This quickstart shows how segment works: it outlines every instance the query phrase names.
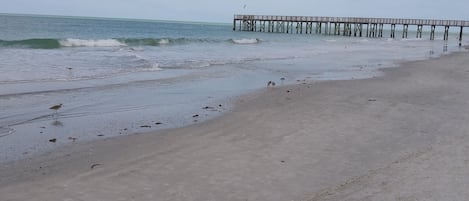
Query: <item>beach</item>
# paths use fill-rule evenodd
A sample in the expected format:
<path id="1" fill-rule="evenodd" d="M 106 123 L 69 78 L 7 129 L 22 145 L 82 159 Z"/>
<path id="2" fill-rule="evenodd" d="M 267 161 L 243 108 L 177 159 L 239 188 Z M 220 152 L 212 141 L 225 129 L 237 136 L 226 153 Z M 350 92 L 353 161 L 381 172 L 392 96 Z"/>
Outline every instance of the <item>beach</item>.
<path id="1" fill-rule="evenodd" d="M 224 200 L 234 201 L 259 200 L 274 201 L 357 200 L 465 200 L 468 196 L 469 176 L 469 140 L 468 136 L 469 104 L 469 59 L 467 51 L 443 56 L 437 59 L 402 63 L 400 67 L 383 69 L 384 76 L 357 80 L 327 81 L 301 81 L 296 84 L 266 88 L 237 98 L 232 109 L 223 115 L 198 124 L 147 133 L 115 137 L 68 145 L 31 158 L 3 164 L 0 169 L 0 199 L 7 201 L 48 200 L 114 200 L 185 200 L 189 201 Z"/>
<path id="2" fill-rule="evenodd" d="M 269 33 L 232 31 L 232 24 L 201 23 L 146 20 L 0 14 L 0 38 L 0 163 L 30 158 L 66 145 L 141 133 L 155 132 L 168 129 L 185 127 L 219 117 L 232 110 L 232 102 L 242 96 L 264 89 L 269 81 L 275 82 L 277 87 L 306 82 L 361 79 L 382 76 L 380 68 L 396 66 L 397 62 L 425 60 L 460 51 L 456 34 L 451 32 L 449 41 L 445 41 L 441 34 L 437 34 L 435 40 L 428 40 L 430 32 L 424 32 L 424 38 L 391 38 L 347 37 L 318 34 L 273 34 Z M 57 110 L 50 110 L 53 105 L 63 105 Z M 389 30 L 384 30 L 384 35 L 389 36 Z"/>

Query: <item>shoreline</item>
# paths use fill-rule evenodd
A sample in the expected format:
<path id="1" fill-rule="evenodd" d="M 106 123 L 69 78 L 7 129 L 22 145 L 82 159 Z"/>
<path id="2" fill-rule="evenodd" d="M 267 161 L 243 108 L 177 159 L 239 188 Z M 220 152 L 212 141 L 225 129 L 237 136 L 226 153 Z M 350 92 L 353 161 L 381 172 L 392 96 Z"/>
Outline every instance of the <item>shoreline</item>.
<path id="1" fill-rule="evenodd" d="M 17 161 L 0 167 L 0 193 L 8 200 L 60 199 L 111 200 L 125 199 L 147 200 L 154 196 L 160 200 L 344 200 L 361 200 L 367 196 L 389 196 L 392 200 L 398 193 L 403 198 L 427 199 L 456 192 L 455 200 L 462 200 L 468 193 L 461 191 L 448 179 L 449 186 L 438 185 L 436 191 L 427 196 L 423 193 L 433 180 L 455 177 L 450 173 L 444 175 L 426 170 L 411 175 L 420 165 L 438 159 L 452 161 L 443 154 L 456 148 L 467 150 L 465 132 L 469 130 L 467 126 L 454 127 L 468 119 L 464 98 L 469 96 L 463 81 L 469 80 L 469 67 L 464 66 L 468 52 L 459 52 L 423 61 L 405 62 L 396 67 L 382 69 L 384 76 L 360 80 L 323 81 L 270 88 L 243 96 L 236 101 L 233 109 L 220 117 L 185 127 L 100 140 L 68 146 L 29 160 Z M 447 163 L 433 166 L 442 169 L 446 165 L 462 165 Z M 403 192 L 400 185 L 415 189 Z M 421 181 L 415 175 L 428 177 Z M 462 153 L 453 157 L 466 158 Z M 22 189 L 32 189 L 23 195 Z M 379 194 L 368 195 L 370 190 Z M 459 167 L 451 168 L 467 172 Z M 351 189 L 353 197 L 347 197 Z M 446 130 L 448 135 L 439 135 Z M 441 119 L 449 121 L 441 123 Z"/>
<path id="2" fill-rule="evenodd" d="M 108 39 L 113 40 L 105 28 L 96 41 L 86 33 L 76 32 L 80 36 L 50 37 L 56 42 L 62 38 L 70 43 L 77 42 L 85 47 L 58 48 L 45 51 L 39 49 L 6 47 L 4 56 L 1 80 L 6 81 L 5 89 L 0 90 L 4 110 L 0 119 L 0 136 L 8 135 L 0 139 L 0 162 L 21 159 L 39 152 L 45 152 L 74 141 L 89 141 L 104 138 L 185 126 L 193 123 L 195 114 L 199 114 L 197 121 L 204 121 L 203 117 L 210 118 L 217 115 L 218 111 L 203 113 L 202 108 L 209 106 L 227 105 L 224 100 L 264 88 L 269 80 L 287 84 L 305 79 L 327 80 L 359 79 L 377 75 L 376 69 L 400 60 L 419 59 L 435 56 L 457 49 L 454 45 L 444 48 L 444 41 L 410 40 L 391 40 L 356 38 L 346 38 L 334 36 L 324 38 L 295 35 L 286 40 L 283 35 L 252 33 L 246 35 L 219 27 L 213 27 L 213 34 L 207 35 L 190 26 L 181 31 L 182 42 L 175 36 L 158 35 L 149 36 L 149 41 L 170 43 L 162 46 L 147 46 L 137 47 L 134 42 L 144 42 L 134 35 L 142 32 L 127 27 L 119 35 L 137 39 L 126 48 L 120 47 L 91 47 L 102 44 Z M 238 45 L 226 42 L 237 38 L 245 40 L 256 38 L 265 41 L 256 44 Z M 60 103 L 65 104 L 57 116 L 47 108 Z M 59 31 L 64 27 L 58 25 L 50 34 L 65 34 Z M 31 28 L 43 22 L 30 18 Z M 78 22 L 68 19 L 62 19 L 65 24 L 73 24 Z M 104 27 L 87 21 L 88 24 L 97 29 Z M 214 50 L 212 54 L 199 54 L 203 50 Z M 207 37 L 215 43 L 200 40 L 200 36 Z M 20 57 L 27 58 L 31 65 L 21 62 Z M 79 42 L 72 38 L 83 38 Z M 33 32 L 30 38 L 37 38 Z M 180 26 L 172 25 L 176 30 Z M 78 26 L 69 26 L 72 30 Z M 160 68 L 164 70 L 154 71 Z"/>

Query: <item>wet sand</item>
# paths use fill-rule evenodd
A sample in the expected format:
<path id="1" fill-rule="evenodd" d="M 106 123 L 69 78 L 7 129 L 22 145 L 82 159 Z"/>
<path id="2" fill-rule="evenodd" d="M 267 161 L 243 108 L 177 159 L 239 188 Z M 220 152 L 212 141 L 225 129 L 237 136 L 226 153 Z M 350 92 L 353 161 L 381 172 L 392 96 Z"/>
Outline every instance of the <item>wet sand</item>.
<path id="1" fill-rule="evenodd" d="M 431 60 L 407 63 L 398 68 L 384 69 L 386 76 L 364 80 L 330 81 L 269 88 L 257 93 L 244 96 L 238 100 L 233 111 L 221 117 L 199 124 L 177 129 L 127 136 L 72 145 L 35 158 L 2 165 L 0 169 L 0 200 L 10 201 L 43 200 L 101 200 L 105 201 L 130 200 L 192 200 L 196 201 L 217 200 L 241 201 L 252 200 L 280 201 L 301 200 L 310 201 L 325 200 L 465 200 L 469 195 L 469 109 L 469 53 L 458 53 Z"/>

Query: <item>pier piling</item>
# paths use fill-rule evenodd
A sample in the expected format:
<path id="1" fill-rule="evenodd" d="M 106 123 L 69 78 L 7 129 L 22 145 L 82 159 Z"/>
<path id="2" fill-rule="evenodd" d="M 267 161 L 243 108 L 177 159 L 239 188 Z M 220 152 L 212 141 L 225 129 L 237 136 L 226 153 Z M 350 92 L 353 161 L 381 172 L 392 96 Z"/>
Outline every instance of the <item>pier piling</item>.
<path id="1" fill-rule="evenodd" d="M 435 34 L 436 26 L 434 25 L 431 26 L 430 40 L 434 40 L 435 38 Z"/>
<path id="2" fill-rule="evenodd" d="M 418 38 L 422 38 L 423 26 L 424 25 L 418 25 L 417 32 L 416 38 L 417 37 Z"/>
<path id="3" fill-rule="evenodd" d="M 458 37 L 459 41 L 459 46 L 462 46 L 462 42 L 463 32 L 463 28 L 465 27 L 461 26 L 460 27 L 459 39 Z"/>
<path id="4" fill-rule="evenodd" d="M 409 25 L 408 24 L 404 24 L 403 27 L 402 38 L 407 38 L 408 36 L 408 29 Z"/>
<path id="5" fill-rule="evenodd" d="M 395 38 L 396 24 L 391 24 L 391 36 L 389 37 L 394 38 Z"/>
<path id="6" fill-rule="evenodd" d="M 445 41 L 449 39 L 449 29 L 450 27 L 449 26 L 445 26 L 444 39 Z"/>

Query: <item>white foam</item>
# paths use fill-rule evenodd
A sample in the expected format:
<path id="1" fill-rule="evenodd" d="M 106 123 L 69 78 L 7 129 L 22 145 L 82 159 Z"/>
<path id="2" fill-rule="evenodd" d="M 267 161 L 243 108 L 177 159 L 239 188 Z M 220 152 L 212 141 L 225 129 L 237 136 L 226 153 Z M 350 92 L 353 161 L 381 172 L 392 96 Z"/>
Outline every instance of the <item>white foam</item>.
<path id="1" fill-rule="evenodd" d="M 212 66 L 212 63 L 208 62 L 197 62 L 199 63 L 194 63 L 190 65 L 190 67 L 195 68 L 201 68 L 208 67 Z"/>
<path id="2" fill-rule="evenodd" d="M 139 55 L 135 54 L 136 55 L 131 55 L 139 61 L 145 63 L 145 70 L 148 71 L 159 71 L 164 69 L 160 68 L 160 64 L 155 62 L 153 62 L 150 60 L 146 59 L 143 57 Z"/>
<path id="3" fill-rule="evenodd" d="M 158 63 L 151 63 L 149 70 L 152 71 L 159 71 L 163 69 L 161 67 L 160 69 L 160 64 Z"/>
<path id="4" fill-rule="evenodd" d="M 118 47 L 127 46 L 126 44 L 119 41 L 115 39 L 107 39 L 93 40 L 73 39 L 67 39 L 59 41 L 60 45 L 64 47 Z"/>
<path id="5" fill-rule="evenodd" d="M 426 39 L 421 38 L 404 38 L 400 40 L 405 41 L 422 41 Z"/>
<path id="6" fill-rule="evenodd" d="M 260 42 L 260 40 L 258 39 L 232 39 L 233 43 L 238 44 L 256 44 Z"/>
<path id="7" fill-rule="evenodd" d="M 165 45 L 170 43 L 169 39 L 161 39 L 157 42 L 161 45 Z"/>

